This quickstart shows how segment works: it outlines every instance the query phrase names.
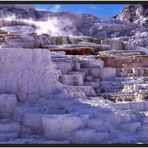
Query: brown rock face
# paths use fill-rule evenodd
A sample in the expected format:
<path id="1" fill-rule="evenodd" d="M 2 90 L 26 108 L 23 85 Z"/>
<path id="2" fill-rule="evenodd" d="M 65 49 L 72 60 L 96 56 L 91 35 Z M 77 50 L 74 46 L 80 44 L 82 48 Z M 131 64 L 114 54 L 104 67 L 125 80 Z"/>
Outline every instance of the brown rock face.
<path id="1" fill-rule="evenodd" d="M 104 62 L 105 65 L 109 67 L 123 68 L 140 67 L 138 66 L 143 67 L 147 67 L 148 65 L 147 66 L 148 61 L 148 57 L 145 55 L 136 55 L 138 56 L 124 57 L 115 57 L 107 56 L 109 57 L 105 56 L 103 57 L 102 55 L 101 58 Z"/>
<path id="2" fill-rule="evenodd" d="M 118 16 L 117 19 L 121 20 L 125 20 L 130 22 L 134 22 L 136 20 L 141 16 L 142 16 L 146 17 L 148 14 L 148 5 L 146 4 L 132 4 L 125 6 L 125 7 L 122 11 Z"/>
<path id="3" fill-rule="evenodd" d="M 51 51 L 64 51 L 66 55 L 89 55 L 93 54 L 93 49 L 88 47 L 80 47 L 78 48 L 72 48 L 66 49 L 68 48 L 62 49 L 54 49 L 52 50 L 51 48 Z"/>

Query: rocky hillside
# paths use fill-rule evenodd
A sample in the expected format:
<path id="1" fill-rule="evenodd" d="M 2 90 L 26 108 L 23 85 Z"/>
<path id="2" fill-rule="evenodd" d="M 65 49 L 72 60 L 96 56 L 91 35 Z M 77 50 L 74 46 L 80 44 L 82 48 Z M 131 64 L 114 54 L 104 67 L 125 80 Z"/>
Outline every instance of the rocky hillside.
<path id="1" fill-rule="evenodd" d="M 126 7 L 122 10 L 121 14 L 118 15 L 117 19 L 122 20 L 123 20 L 136 23 L 141 22 L 141 24 L 145 26 L 146 27 L 148 27 L 148 18 L 147 20 L 148 14 L 148 5 L 146 4 L 132 4 L 125 6 Z"/>
<path id="2" fill-rule="evenodd" d="M 103 38 L 118 37 L 132 36 L 135 32 L 143 30 L 145 30 L 145 28 L 138 24 L 127 22 L 124 18 L 122 20 L 126 21 L 122 21 L 121 20 L 122 16 L 118 16 L 119 19 L 109 18 L 104 19 L 100 18 L 98 18 L 90 14 L 82 14 L 66 12 L 59 12 L 41 11 L 37 11 L 33 6 L 29 5 L 23 5 L 23 7 L 19 7 L 15 5 L 1 5 L 0 8 L 0 14 L 1 18 L 11 18 L 15 16 L 16 19 L 29 19 L 37 21 L 46 21 L 47 23 L 44 22 L 44 27 L 46 27 L 47 28 L 47 24 L 49 26 L 43 33 L 50 33 L 50 28 L 54 29 L 50 25 L 54 24 L 54 28 L 56 26 L 55 30 L 59 30 L 56 32 L 62 32 L 59 34 L 54 34 L 57 35 L 64 35 L 62 34 L 69 35 L 83 36 L 99 37 Z"/>
<path id="3" fill-rule="evenodd" d="M 15 16 L 17 18 L 22 19 L 22 18 L 26 19 L 31 18 L 35 20 L 40 19 L 45 17 L 45 14 L 42 12 L 38 12 L 33 5 L 29 5 L 13 4 L 0 4 L 0 17 L 2 18 Z"/>
<path id="4" fill-rule="evenodd" d="M 119 20 L 125 21 L 127 22 L 131 22 L 133 24 L 138 24 L 145 27 L 146 28 L 148 28 L 148 5 L 146 4 L 128 4 L 130 5 L 126 5 L 122 11 L 116 18 Z M 147 38 L 148 36 L 147 29 L 144 31 L 133 31 L 135 30 L 131 31 L 134 32 L 132 36 L 129 39 L 128 37 L 128 41 L 134 44 L 134 45 L 146 47 L 148 45 Z"/>

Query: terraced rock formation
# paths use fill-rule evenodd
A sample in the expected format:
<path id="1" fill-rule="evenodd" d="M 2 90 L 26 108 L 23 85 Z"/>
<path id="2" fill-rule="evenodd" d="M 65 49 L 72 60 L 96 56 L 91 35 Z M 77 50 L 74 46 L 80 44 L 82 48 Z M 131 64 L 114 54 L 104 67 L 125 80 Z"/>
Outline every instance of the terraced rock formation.
<path id="1" fill-rule="evenodd" d="M 0 143 L 21 143 L 74 144 L 94 144 L 99 143 L 103 144 L 120 143 L 129 144 L 148 143 L 148 67 L 148 50 L 141 40 L 140 44 L 129 41 L 134 39 L 135 34 L 127 37 L 123 36 L 132 33 L 131 28 L 138 25 L 133 23 L 123 23 L 115 19 L 103 20 L 90 15 L 80 15 L 76 16 L 70 13 L 57 13 L 57 16 L 64 16 L 83 17 L 83 21 L 89 20 L 90 22 L 86 28 L 91 28 L 92 23 L 99 20 L 103 30 L 96 31 L 93 36 L 87 29 L 87 33 L 81 32 L 71 35 L 53 35 L 49 33 L 37 34 L 38 25 L 32 24 L 18 18 L 11 21 L 7 21 L 1 18 L 0 43 L 0 134 Z M 133 31 L 147 32 L 147 28 L 140 26 Z M 112 24 L 110 27 L 103 23 L 108 21 Z M 32 7 L 27 10 L 36 13 L 36 11 Z M 78 26 L 74 26 L 73 28 L 87 25 L 86 22 Z M 19 11 L 26 11 L 23 6 Z M 124 24 L 129 24 L 132 26 L 127 26 Z"/>

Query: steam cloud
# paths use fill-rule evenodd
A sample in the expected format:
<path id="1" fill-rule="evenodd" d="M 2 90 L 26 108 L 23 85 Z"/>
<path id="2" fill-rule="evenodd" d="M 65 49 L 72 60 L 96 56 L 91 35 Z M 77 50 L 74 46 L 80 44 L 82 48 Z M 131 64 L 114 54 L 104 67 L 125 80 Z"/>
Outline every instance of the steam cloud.
<path id="1" fill-rule="evenodd" d="M 31 19 L 18 19 L 14 16 L 16 15 L 12 15 L 10 16 L 6 16 L 4 19 L 8 21 L 10 21 L 10 22 L 15 20 L 16 21 L 21 22 L 27 25 L 31 26 L 35 26 L 36 30 L 36 32 L 38 35 L 43 34 L 49 34 L 54 36 L 65 35 L 73 35 L 72 29 L 74 32 L 74 28 L 75 28 L 72 21 L 69 19 L 68 18 L 60 19 L 56 17 L 51 17 L 53 18 L 48 17 L 46 21 L 34 21 L 34 20 L 30 18 Z"/>

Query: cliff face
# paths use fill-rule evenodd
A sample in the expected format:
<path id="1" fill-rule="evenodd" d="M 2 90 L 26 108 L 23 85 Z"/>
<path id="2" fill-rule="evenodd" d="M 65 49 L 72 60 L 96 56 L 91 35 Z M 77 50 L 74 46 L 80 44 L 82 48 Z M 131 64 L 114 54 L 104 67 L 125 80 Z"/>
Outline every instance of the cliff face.
<path id="1" fill-rule="evenodd" d="M 143 5 L 131 4 L 126 6 L 125 6 L 121 13 L 117 18 L 120 20 L 125 20 L 130 22 L 134 22 L 139 17 L 142 15 L 144 15 L 144 6 Z"/>
<path id="2" fill-rule="evenodd" d="M 117 16 L 117 19 L 126 21 L 138 23 L 140 22 L 143 26 L 148 27 L 147 23 L 148 9 L 148 5 L 146 4 L 130 4 L 126 6 L 125 6 L 121 13 Z"/>

